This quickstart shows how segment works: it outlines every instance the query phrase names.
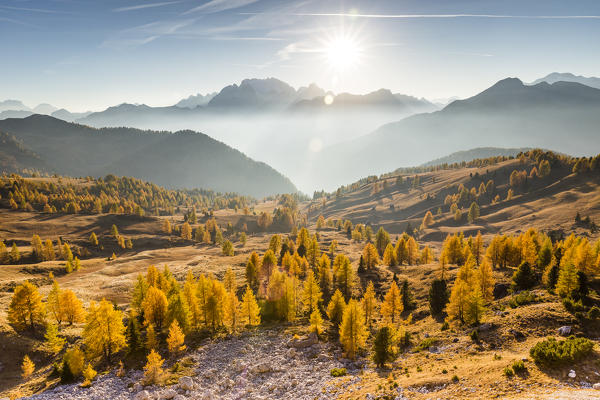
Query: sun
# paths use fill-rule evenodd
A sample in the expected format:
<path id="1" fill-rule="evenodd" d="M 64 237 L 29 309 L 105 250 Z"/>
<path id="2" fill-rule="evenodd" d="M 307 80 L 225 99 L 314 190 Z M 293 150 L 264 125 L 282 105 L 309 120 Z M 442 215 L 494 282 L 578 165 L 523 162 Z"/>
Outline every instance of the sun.
<path id="1" fill-rule="evenodd" d="M 362 51 L 358 42 L 352 38 L 347 36 L 338 36 L 326 42 L 324 48 L 324 53 L 330 66 L 337 71 L 343 71 L 354 67 L 359 63 L 361 54 Z"/>

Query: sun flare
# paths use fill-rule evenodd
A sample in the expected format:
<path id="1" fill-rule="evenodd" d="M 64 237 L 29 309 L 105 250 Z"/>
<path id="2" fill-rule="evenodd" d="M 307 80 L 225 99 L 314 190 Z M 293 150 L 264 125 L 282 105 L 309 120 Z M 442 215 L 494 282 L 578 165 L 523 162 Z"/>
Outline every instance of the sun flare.
<path id="1" fill-rule="evenodd" d="M 361 49 L 357 41 L 349 37 L 342 36 L 334 38 L 326 43 L 325 46 L 324 52 L 331 67 L 336 70 L 345 70 L 356 66 L 360 59 L 361 53 Z"/>

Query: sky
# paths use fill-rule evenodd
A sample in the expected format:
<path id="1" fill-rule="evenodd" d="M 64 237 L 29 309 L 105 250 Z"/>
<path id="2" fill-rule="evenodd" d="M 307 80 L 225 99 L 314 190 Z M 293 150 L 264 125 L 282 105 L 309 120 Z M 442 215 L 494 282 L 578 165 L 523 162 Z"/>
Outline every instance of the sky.
<path id="1" fill-rule="evenodd" d="M 381 88 L 430 99 L 470 96 L 509 76 L 528 82 L 556 71 L 589 76 L 600 76 L 600 0 L 370 0 L 366 1 L 324 0 L 0 0 L 0 99 L 18 99 L 32 107 L 43 102 L 74 111 L 98 110 L 125 102 L 168 106 L 191 94 L 212 92 L 247 78 L 277 77 L 296 87 L 314 83 L 333 92 L 367 93 Z"/>

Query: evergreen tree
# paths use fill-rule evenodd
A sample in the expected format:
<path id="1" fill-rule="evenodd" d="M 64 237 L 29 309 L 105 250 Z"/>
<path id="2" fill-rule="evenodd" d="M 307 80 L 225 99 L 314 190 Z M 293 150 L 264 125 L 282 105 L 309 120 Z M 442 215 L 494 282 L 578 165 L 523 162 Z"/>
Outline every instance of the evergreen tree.
<path id="1" fill-rule="evenodd" d="M 556 263 L 552 263 L 551 265 L 547 267 L 545 274 L 545 283 L 549 291 L 550 290 L 551 291 L 555 289 L 558 281 L 560 268 L 558 264 Z"/>
<path id="2" fill-rule="evenodd" d="M 396 282 L 392 281 L 390 288 L 384 297 L 381 307 L 381 313 L 384 320 L 393 325 L 400 323 L 401 314 L 404 310 L 403 305 L 403 301 L 402 296 Z"/>
<path id="3" fill-rule="evenodd" d="M 246 282 L 254 291 L 258 291 L 259 283 L 258 272 L 260 265 L 260 258 L 256 252 L 252 252 L 246 265 L 246 272 L 245 274 L 246 278 Z"/>
<path id="4" fill-rule="evenodd" d="M 414 300 L 410 286 L 408 280 L 404 280 L 400 289 L 401 299 L 402 297 L 403 310 L 407 311 L 411 310 L 415 307 Z"/>
<path id="5" fill-rule="evenodd" d="M 130 353 L 135 353 L 142 349 L 143 347 L 139 324 L 137 317 L 134 312 L 130 312 L 128 320 L 127 328 L 125 333 L 127 346 Z"/>
<path id="6" fill-rule="evenodd" d="M 330 321 L 337 327 L 341 323 L 346 304 L 344 297 L 340 291 L 336 290 L 329 303 L 327 307 L 327 314 Z"/>
<path id="7" fill-rule="evenodd" d="M 354 299 L 351 299 L 344 310 L 342 321 L 339 329 L 340 341 L 349 359 L 354 359 L 358 350 L 364 346 L 368 334 L 366 329 L 363 310 Z"/>
<path id="8" fill-rule="evenodd" d="M 355 275 L 353 270 L 349 259 L 343 254 L 339 254 L 336 258 L 334 265 L 337 266 L 336 281 L 337 286 L 342 292 L 346 300 L 350 298 L 355 284 Z"/>
<path id="9" fill-rule="evenodd" d="M 522 262 L 514 273 L 512 279 L 513 281 L 512 286 L 514 290 L 527 290 L 533 288 L 537 282 L 537 278 L 529 263 L 525 261 Z"/>
<path id="10" fill-rule="evenodd" d="M 377 332 L 373 344 L 373 360 L 377 366 L 377 367 L 382 368 L 384 367 L 386 362 L 389 362 L 393 360 L 393 353 L 392 349 L 393 339 L 392 329 L 387 326 L 382 326 Z"/>

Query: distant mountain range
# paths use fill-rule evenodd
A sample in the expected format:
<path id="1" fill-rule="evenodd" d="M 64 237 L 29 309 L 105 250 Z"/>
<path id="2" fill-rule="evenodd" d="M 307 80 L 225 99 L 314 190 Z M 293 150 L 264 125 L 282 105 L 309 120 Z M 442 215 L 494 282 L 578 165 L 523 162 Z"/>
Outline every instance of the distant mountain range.
<path id="1" fill-rule="evenodd" d="M 313 176 L 322 177 L 322 186 L 331 188 L 332 182 L 351 182 L 368 175 L 385 173 L 400 167 L 417 165 L 462 149 L 481 146 L 504 147 L 540 147 L 558 150 L 567 154 L 588 155 L 600 153 L 600 142 L 597 137 L 600 124 L 600 90 L 577 83 L 560 81 L 553 84 L 544 82 L 529 86 L 515 78 L 508 78 L 501 81 L 477 95 L 467 99 L 455 101 L 439 111 L 427 114 L 419 114 L 385 125 L 368 135 L 324 149 L 311 163 Z"/>
<path id="2" fill-rule="evenodd" d="M 39 168 L 73 176 L 103 176 L 110 173 L 125 176 L 131 176 L 150 181 L 169 188 L 205 188 L 223 192 L 235 192 L 259 197 L 280 193 L 289 193 L 297 190 L 289 180 L 264 163 L 254 161 L 238 151 L 201 133 L 189 131 L 169 132 L 145 131 L 129 128 L 108 128 L 98 129 L 66 122 L 49 116 L 33 115 L 23 119 L 7 119 L 0 122 L 0 131 L 5 133 L 0 137 L 7 145 L 3 145 L 0 154 L 3 161 L 7 160 L 17 168 Z"/>
<path id="3" fill-rule="evenodd" d="M 531 85 L 535 85 L 542 82 L 546 82 L 551 84 L 562 81 L 567 82 L 573 82 L 578 83 L 595 88 L 600 89 L 600 78 L 594 77 L 590 77 L 578 76 L 571 73 L 559 73 L 555 72 L 550 74 L 543 78 L 538 79 L 531 83 Z"/>

